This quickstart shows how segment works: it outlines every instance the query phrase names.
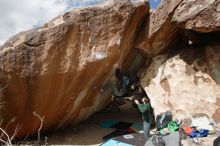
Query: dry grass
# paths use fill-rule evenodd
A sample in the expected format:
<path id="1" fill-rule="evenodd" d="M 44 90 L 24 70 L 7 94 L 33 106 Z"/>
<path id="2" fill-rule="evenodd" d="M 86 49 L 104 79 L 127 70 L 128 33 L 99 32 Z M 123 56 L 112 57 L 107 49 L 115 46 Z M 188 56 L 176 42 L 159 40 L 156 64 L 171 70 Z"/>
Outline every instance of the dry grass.
<path id="1" fill-rule="evenodd" d="M 7 132 L 6 133 L 8 127 L 15 121 L 15 118 L 12 118 L 5 127 L 6 128 L 2 128 L 3 119 L 2 116 L 2 110 L 4 109 L 5 103 L 4 101 L 3 103 L 3 90 L 5 89 L 0 86 L 0 142 L 1 142 L 6 145 L 8 146 L 12 146 L 12 143 L 19 130 L 21 129 L 21 126 L 18 124 L 13 133 L 11 137 Z"/>

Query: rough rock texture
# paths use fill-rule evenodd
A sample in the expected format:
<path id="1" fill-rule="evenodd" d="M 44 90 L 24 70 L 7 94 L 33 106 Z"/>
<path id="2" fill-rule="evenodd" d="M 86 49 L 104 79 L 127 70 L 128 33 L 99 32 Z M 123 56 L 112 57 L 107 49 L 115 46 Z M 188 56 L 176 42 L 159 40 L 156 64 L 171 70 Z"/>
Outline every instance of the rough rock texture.
<path id="1" fill-rule="evenodd" d="M 136 44 L 136 48 L 142 49 L 148 55 L 155 55 L 164 51 L 168 49 L 170 50 L 170 49 L 174 48 L 182 42 L 181 34 L 178 30 L 177 26 L 175 25 L 171 22 L 174 11 L 178 5 L 179 5 L 182 0 L 162 0 L 158 8 L 150 14 L 149 18 L 145 20 L 145 22 L 142 27 L 139 34 L 138 33 Z"/>
<path id="2" fill-rule="evenodd" d="M 171 110 L 177 118 L 189 118 L 196 114 L 204 114 L 215 120 L 216 122 L 220 122 L 219 114 L 220 98 L 220 88 L 219 84 L 220 74 L 220 59 L 219 44 L 215 43 L 220 41 L 219 25 L 220 23 L 220 15 L 219 11 L 220 4 L 220 0 L 203 0 L 199 1 L 179 0 L 174 1 L 168 0 L 162 0 L 160 6 L 155 11 L 151 13 L 148 19 L 146 19 L 136 39 L 136 48 L 142 49 L 147 56 L 151 58 L 151 63 L 142 74 L 142 84 L 151 99 L 152 105 L 156 115 L 167 110 Z M 189 46 L 190 41 L 195 45 L 191 48 L 185 46 Z"/>
<path id="3" fill-rule="evenodd" d="M 220 55 L 220 49 L 219 51 L 220 44 L 213 45 L 204 47 L 193 47 L 179 52 L 174 54 L 165 55 L 161 55 L 154 58 L 153 59 L 151 64 L 147 70 L 145 75 L 142 76 L 142 84 L 150 98 L 152 106 L 154 107 L 154 111 L 156 115 L 166 111 L 171 110 L 176 118 L 181 119 L 190 118 L 195 115 L 207 115 L 210 119 L 214 119 L 216 122 L 220 122 Z"/>
<path id="4" fill-rule="evenodd" d="M 176 10 L 172 19 L 172 20 L 183 28 L 185 29 L 194 30 L 198 32 L 206 32 L 220 31 L 220 0 L 183 0 Z"/>
<path id="5" fill-rule="evenodd" d="M 39 126 L 39 120 L 33 114 L 34 111 L 41 116 L 45 116 L 45 120 L 43 126 L 43 130 L 51 129 L 66 125 L 68 123 L 76 124 L 85 119 L 108 104 L 109 100 L 110 90 L 100 93 L 100 89 L 113 78 L 114 68 L 118 66 L 124 71 L 132 75 L 138 74 L 139 68 L 146 56 L 150 66 L 144 63 L 146 71 L 142 73 L 141 79 L 142 84 L 150 98 L 156 115 L 167 110 L 171 110 L 176 118 L 180 119 L 189 118 L 195 115 L 206 115 L 217 122 L 220 122 L 220 37 L 219 29 L 220 23 L 220 7 L 219 0 L 163 0 L 158 8 L 149 15 L 149 5 L 145 2 L 139 3 L 132 5 L 129 0 L 111 0 L 97 6 L 81 9 L 76 9 L 54 19 L 40 28 L 20 33 L 9 40 L 0 48 L 0 87 L 3 87 L 2 97 L 0 99 L 0 108 L 2 102 L 4 107 L 0 109 L 0 117 L 3 121 L 3 127 L 7 127 L 5 131 L 12 133 L 17 124 L 22 126 L 18 136 L 24 136 L 35 133 Z M 192 44 L 189 44 L 189 39 Z"/>
<path id="6" fill-rule="evenodd" d="M 23 136 L 35 133 L 39 126 L 39 119 L 33 116 L 34 111 L 45 118 L 43 125 L 43 130 L 59 127 L 69 123 L 77 123 L 85 119 L 97 111 L 106 106 L 109 101 L 109 91 L 100 94 L 99 89 L 112 76 L 114 65 L 123 66 L 122 62 L 126 59 L 131 50 L 136 33 L 143 19 L 149 13 L 149 7 L 147 3 L 140 3 L 133 6 L 129 0 L 112 0 L 98 6 L 81 9 L 76 9 L 54 19 L 40 28 L 20 33 L 9 40 L 0 48 L 0 82 L 2 87 L 4 87 L 2 101 L 5 107 L 1 109 L 1 114 L 4 121 L 3 125 L 10 123 L 7 130 L 10 134 L 18 123 L 22 127 L 17 136 Z"/>

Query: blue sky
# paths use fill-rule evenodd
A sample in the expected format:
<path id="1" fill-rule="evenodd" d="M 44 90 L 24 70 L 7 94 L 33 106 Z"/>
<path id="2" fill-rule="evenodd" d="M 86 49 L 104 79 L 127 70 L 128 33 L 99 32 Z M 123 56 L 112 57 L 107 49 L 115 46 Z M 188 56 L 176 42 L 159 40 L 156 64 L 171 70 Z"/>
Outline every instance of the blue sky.
<path id="1" fill-rule="evenodd" d="M 90 5 L 96 5 L 96 4 L 104 1 L 106 0 L 68 0 L 69 6 L 68 8 L 77 7 L 85 6 Z M 156 9 L 160 2 L 160 0 L 149 0 L 151 8 Z M 140 1 L 138 0 L 130 0 L 133 1 Z"/>
<path id="2" fill-rule="evenodd" d="M 77 7 L 83 7 L 97 4 L 107 0 L 15 0 L 4 0 L 0 0 L 0 12 L 1 16 L 0 23 L 0 45 L 2 44 L 13 35 L 14 35 L 19 32 L 30 29 L 37 26 L 41 25 L 45 23 L 51 19 L 65 12 Z M 150 2 L 151 8 L 156 8 L 159 3 L 160 0 L 149 0 Z M 134 1 L 142 1 L 140 0 L 131 0 Z"/>
<path id="3" fill-rule="evenodd" d="M 154 9 L 156 9 L 160 2 L 160 0 L 149 0 L 150 4 L 150 7 Z"/>

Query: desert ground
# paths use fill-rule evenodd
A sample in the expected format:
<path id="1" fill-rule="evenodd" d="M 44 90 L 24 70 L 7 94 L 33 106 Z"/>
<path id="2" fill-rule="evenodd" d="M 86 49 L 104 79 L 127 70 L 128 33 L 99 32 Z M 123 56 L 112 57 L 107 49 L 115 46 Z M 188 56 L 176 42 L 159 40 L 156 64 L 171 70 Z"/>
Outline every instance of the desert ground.
<path id="1" fill-rule="evenodd" d="M 142 122 L 141 116 L 136 108 L 132 104 L 131 102 L 126 101 L 123 105 L 119 106 L 120 110 L 114 108 L 110 110 L 106 109 L 98 113 L 97 113 L 85 121 L 80 124 L 76 126 L 72 126 L 70 125 L 67 127 L 53 132 L 46 135 L 48 139 L 48 143 L 51 145 L 75 145 L 79 146 L 94 145 L 99 145 L 103 142 L 102 137 L 114 131 L 114 129 L 108 128 L 101 128 L 100 125 L 103 121 L 108 120 L 115 120 L 127 122 Z"/>

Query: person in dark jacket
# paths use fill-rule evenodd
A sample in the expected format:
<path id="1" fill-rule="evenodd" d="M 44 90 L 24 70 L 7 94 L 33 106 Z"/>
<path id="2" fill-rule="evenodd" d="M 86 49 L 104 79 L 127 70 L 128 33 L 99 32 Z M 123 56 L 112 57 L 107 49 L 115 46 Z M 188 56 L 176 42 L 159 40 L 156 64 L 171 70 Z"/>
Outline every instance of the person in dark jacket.
<path id="1" fill-rule="evenodd" d="M 128 75 L 123 75 L 120 70 L 120 69 L 116 67 L 114 76 L 111 77 L 100 90 L 100 93 L 102 93 L 106 90 L 110 88 L 111 89 L 113 98 L 121 98 L 121 99 L 126 96 L 127 96 L 130 85 L 130 80 Z"/>
<path id="2" fill-rule="evenodd" d="M 142 114 L 143 122 L 143 129 L 144 135 L 147 141 L 151 136 L 150 135 L 150 129 L 153 117 L 152 118 L 151 108 L 150 101 L 148 97 L 144 97 L 140 100 L 135 99 L 134 101 L 137 105 L 139 110 Z"/>

